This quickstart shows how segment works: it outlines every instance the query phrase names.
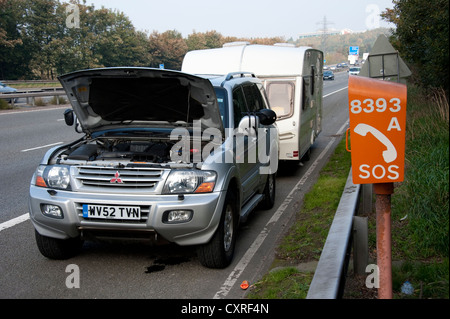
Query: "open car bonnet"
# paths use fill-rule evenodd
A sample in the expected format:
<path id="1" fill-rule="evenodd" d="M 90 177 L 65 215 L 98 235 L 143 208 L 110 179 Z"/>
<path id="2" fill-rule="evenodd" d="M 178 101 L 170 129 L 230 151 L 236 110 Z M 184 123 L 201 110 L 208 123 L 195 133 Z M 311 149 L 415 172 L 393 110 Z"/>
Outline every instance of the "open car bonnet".
<path id="1" fill-rule="evenodd" d="M 119 126 L 149 126 L 192 127 L 194 121 L 200 121 L 202 130 L 210 127 L 217 128 L 223 133 L 223 126 L 214 89 L 209 80 L 181 72 L 148 68 L 120 67 L 122 68 L 104 68 L 79 71 L 63 75 L 58 78 L 66 92 L 75 113 L 84 132 L 89 133 L 96 131 Z"/>

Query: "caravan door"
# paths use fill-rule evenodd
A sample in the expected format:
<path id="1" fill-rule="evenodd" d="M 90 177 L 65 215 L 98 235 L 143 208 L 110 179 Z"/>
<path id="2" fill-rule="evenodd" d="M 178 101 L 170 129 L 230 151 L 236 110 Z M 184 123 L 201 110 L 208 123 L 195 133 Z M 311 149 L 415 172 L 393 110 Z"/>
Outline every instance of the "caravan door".
<path id="1" fill-rule="evenodd" d="M 300 123 L 300 147 L 299 154 L 300 158 L 309 159 L 310 150 L 316 138 L 322 130 L 321 124 L 322 118 L 322 104 L 323 82 L 323 56 L 321 52 L 316 50 L 310 50 L 305 56 L 304 68 L 301 87 L 302 93 Z"/>
<path id="2" fill-rule="evenodd" d="M 299 141 L 299 127 L 300 129 L 299 113 L 295 106 L 299 98 L 299 93 L 296 89 L 297 85 L 297 78 L 265 78 L 265 87 L 271 109 L 277 114 L 277 125 L 279 132 L 279 160 L 287 160 L 298 159 Z"/>

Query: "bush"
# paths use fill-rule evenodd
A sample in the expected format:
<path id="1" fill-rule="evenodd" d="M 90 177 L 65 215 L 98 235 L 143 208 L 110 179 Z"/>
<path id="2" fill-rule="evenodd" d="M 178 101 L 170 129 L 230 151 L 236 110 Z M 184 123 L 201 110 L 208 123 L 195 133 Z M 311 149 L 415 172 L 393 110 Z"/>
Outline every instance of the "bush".
<path id="1" fill-rule="evenodd" d="M 0 99 L 0 110 L 11 109 L 11 105 L 9 103 L 2 99 Z"/>
<path id="2" fill-rule="evenodd" d="M 408 214 L 408 225 L 412 242 L 419 257 L 426 258 L 432 256 L 439 255 L 448 257 L 449 249 L 448 245 L 449 241 L 449 136 L 448 105 L 443 92 L 434 94 L 434 98 L 429 98 L 425 93 L 414 87 L 410 87 L 408 95 L 405 181 L 399 186 L 399 190 L 403 195 L 399 204 L 400 215 Z"/>

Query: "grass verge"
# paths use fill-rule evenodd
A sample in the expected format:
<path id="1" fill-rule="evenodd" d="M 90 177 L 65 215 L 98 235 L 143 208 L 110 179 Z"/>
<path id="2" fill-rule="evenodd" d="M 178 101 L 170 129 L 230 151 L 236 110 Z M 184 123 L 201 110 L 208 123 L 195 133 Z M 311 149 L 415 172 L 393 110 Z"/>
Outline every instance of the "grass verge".
<path id="1" fill-rule="evenodd" d="M 28 81 L 30 82 L 24 81 L 13 83 L 9 85 L 19 90 L 29 89 L 38 88 L 48 88 L 61 87 L 61 85 L 59 81 L 47 81 L 49 82 L 41 81 Z"/>

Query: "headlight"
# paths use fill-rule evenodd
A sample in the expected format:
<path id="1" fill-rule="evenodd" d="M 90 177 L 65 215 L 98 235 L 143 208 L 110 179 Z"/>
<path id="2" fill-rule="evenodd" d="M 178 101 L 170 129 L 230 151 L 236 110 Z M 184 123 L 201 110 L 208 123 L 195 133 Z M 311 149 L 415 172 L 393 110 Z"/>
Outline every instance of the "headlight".
<path id="1" fill-rule="evenodd" d="M 175 194 L 198 193 L 205 193 L 212 192 L 214 188 L 216 180 L 216 173 L 212 171 L 205 171 L 183 170 L 173 170 L 170 174 L 164 186 L 163 191 L 164 194 Z"/>
<path id="2" fill-rule="evenodd" d="M 37 168 L 33 179 L 36 186 L 52 188 L 61 189 L 70 189 L 70 167 L 63 165 L 54 165 L 48 166 L 42 165 Z"/>

